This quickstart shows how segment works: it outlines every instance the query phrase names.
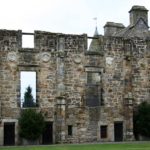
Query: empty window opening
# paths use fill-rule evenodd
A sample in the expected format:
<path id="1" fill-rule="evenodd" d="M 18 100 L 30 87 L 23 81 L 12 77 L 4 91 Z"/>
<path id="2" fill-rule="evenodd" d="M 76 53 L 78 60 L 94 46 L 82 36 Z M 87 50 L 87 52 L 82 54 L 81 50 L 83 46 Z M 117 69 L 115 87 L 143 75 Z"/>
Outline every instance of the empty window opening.
<path id="1" fill-rule="evenodd" d="M 88 38 L 87 41 L 87 50 L 88 52 L 91 44 L 92 39 Z"/>
<path id="2" fill-rule="evenodd" d="M 22 38 L 22 48 L 34 48 L 34 35 L 25 35 L 27 34 L 24 35 L 23 33 Z"/>
<path id="3" fill-rule="evenodd" d="M 107 138 L 107 126 L 106 125 L 102 125 L 100 128 L 101 136 L 101 138 Z"/>
<path id="4" fill-rule="evenodd" d="M 68 125 L 68 135 L 71 136 L 72 136 L 72 132 L 73 134 L 72 129 L 73 129 L 72 125 Z"/>
<path id="5" fill-rule="evenodd" d="M 21 71 L 20 76 L 21 86 L 20 90 L 22 91 L 20 91 L 21 95 L 21 107 L 35 107 L 37 105 L 36 102 L 36 72 L 26 71 Z"/>

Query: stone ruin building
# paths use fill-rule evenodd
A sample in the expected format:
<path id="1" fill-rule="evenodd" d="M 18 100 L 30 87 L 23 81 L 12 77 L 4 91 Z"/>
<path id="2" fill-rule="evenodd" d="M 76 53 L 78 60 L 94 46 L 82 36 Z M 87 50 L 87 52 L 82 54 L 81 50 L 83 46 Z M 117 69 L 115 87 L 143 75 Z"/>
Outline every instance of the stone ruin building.
<path id="1" fill-rule="evenodd" d="M 17 145 L 21 142 L 18 132 L 18 119 L 22 109 L 29 109 L 21 107 L 20 88 L 20 75 L 22 71 L 36 72 L 36 101 L 37 105 L 36 109 L 44 115 L 46 123 L 46 131 L 41 136 L 39 144 L 62 143 L 102 142 L 107 141 L 129 141 L 134 140 L 133 129 L 133 109 L 142 102 L 150 100 L 150 33 L 148 23 L 148 10 L 143 6 L 133 6 L 129 12 L 130 23 L 127 28 L 122 23 L 107 22 L 104 27 L 104 35 L 99 35 L 96 29 L 94 36 L 90 38 L 85 34 L 81 35 L 77 35 L 36 31 L 33 33 L 24 33 L 20 30 L 16 31 L 12 30 L 0 30 L 0 145 Z M 22 35 L 33 35 L 34 39 L 34 48 L 22 48 Z M 88 49 L 87 42 L 89 38 L 92 40 Z"/>

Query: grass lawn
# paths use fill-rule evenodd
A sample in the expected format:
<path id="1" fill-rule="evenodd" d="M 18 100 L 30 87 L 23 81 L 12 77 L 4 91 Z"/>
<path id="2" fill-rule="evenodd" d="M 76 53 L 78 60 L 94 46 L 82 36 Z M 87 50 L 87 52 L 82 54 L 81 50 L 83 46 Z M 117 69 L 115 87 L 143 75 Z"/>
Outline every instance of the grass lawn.
<path id="1" fill-rule="evenodd" d="M 146 143 L 132 143 L 124 144 L 126 143 L 119 144 L 113 143 L 115 144 L 86 144 L 80 145 L 82 144 L 72 145 L 58 145 L 42 146 L 26 146 L 22 147 L 24 146 L 16 147 L 0 147 L 0 150 L 150 150 L 150 141 L 148 144 L 148 142 Z"/>

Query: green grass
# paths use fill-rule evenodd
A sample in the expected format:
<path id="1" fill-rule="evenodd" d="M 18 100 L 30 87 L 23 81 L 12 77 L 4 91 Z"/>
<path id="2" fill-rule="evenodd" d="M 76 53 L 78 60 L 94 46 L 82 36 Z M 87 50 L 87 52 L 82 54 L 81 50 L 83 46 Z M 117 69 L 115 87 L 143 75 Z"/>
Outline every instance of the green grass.
<path id="1" fill-rule="evenodd" d="M 146 143 L 138 143 L 122 144 L 115 144 L 117 143 L 113 144 L 86 144 L 80 145 L 82 144 L 72 145 L 59 145 L 43 146 L 28 146 L 12 147 L 14 146 L 10 147 L 0 147 L 0 150 L 150 150 L 150 141 L 148 144 L 148 142 Z"/>

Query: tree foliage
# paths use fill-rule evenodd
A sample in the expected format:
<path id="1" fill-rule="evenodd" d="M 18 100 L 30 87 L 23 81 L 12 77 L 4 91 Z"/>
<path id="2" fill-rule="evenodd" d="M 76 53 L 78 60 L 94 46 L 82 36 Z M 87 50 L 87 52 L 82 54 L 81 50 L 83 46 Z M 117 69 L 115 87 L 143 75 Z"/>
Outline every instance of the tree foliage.
<path id="1" fill-rule="evenodd" d="M 26 92 L 24 94 L 24 98 L 23 107 L 35 107 L 36 105 L 34 101 L 34 99 L 32 95 L 32 89 L 29 85 L 26 89 Z"/>
<path id="2" fill-rule="evenodd" d="M 134 130 L 135 136 L 141 135 L 143 136 L 150 137 L 150 104 L 146 102 L 144 102 L 140 104 L 137 109 L 134 113 Z"/>
<path id="3" fill-rule="evenodd" d="M 34 140 L 38 139 L 43 132 L 44 128 L 44 118 L 41 113 L 36 112 L 36 110 L 32 109 L 26 109 L 21 113 L 21 117 L 19 118 L 20 136 L 26 139 L 30 140 Z"/>

